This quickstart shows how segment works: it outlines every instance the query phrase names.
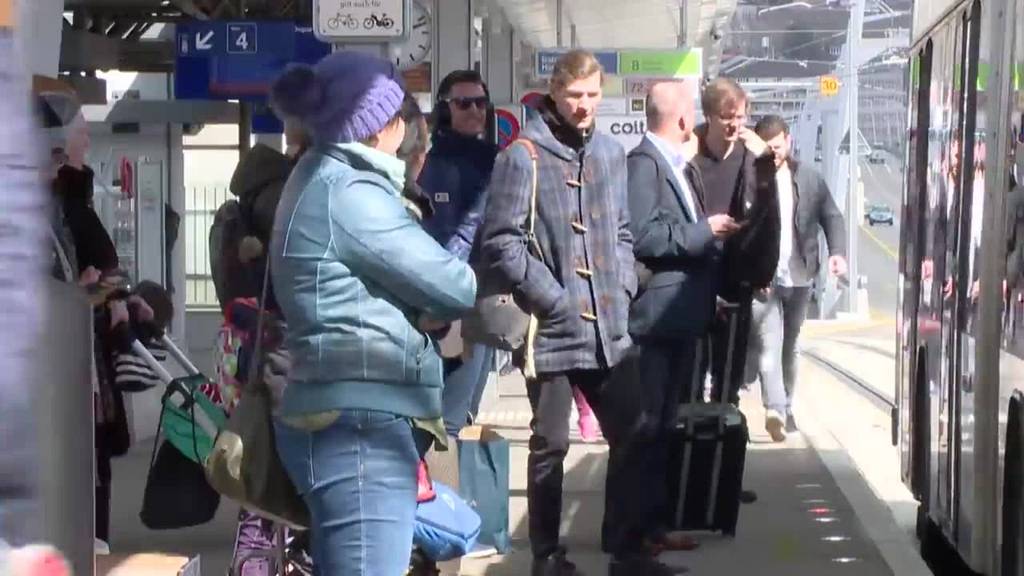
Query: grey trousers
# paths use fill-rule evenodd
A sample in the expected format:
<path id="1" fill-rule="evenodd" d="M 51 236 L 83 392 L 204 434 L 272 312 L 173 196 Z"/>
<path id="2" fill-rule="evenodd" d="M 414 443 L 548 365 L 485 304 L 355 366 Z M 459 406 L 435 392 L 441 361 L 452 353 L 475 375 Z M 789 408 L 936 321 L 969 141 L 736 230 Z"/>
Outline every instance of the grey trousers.
<path id="1" fill-rule="evenodd" d="M 766 408 L 775 410 L 784 416 L 792 413 L 792 403 L 797 375 L 797 342 L 802 325 L 805 319 L 811 294 L 811 287 L 787 287 L 773 286 L 768 295 L 761 294 L 755 295 L 752 310 L 752 318 L 748 350 L 746 382 L 750 384 L 757 380 L 761 383 L 763 402 Z"/>

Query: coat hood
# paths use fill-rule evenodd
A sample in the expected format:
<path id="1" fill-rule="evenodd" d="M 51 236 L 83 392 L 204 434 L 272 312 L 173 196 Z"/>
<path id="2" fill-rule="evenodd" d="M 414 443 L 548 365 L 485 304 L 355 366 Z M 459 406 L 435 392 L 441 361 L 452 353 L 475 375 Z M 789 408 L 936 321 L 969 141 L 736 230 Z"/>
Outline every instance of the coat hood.
<path id="1" fill-rule="evenodd" d="M 258 195 L 271 183 L 278 183 L 278 187 L 287 179 L 292 167 L 292 163 L 288 156 L 264 144 L 255 144 L 240 160 L 231 179 L 230 186 L 231 193 L 240 198 L 245 198 Z"/>

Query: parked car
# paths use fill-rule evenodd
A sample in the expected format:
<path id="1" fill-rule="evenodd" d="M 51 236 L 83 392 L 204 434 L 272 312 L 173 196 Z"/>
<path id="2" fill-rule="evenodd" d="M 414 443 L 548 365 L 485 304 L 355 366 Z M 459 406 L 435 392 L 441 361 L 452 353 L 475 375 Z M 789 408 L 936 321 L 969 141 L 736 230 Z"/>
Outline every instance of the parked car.
<path id="1" fill-rule="evenodd" d="M 872 164 L 885 164 L 885 159 L 884 155 L 882 151 L 875 149 L 868 157 L 868 162 Z"/>
<path id="2" fill-rule="evenodd" d="M 894 225 L 894 215 L 893 211 L 889 206 L 883 205 L 874 205 L 868 209 L 865 218 L 870 226 L 881 224 Z"/>

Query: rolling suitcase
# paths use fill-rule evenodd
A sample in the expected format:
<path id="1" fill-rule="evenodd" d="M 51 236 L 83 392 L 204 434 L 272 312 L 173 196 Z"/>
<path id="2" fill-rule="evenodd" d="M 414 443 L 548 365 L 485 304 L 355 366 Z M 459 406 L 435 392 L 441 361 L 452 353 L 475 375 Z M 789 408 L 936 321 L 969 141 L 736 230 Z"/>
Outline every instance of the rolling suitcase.
<path id="1" fill-rule="evenodd" d="M 743 352 L 734 350 L 737 327 L 737 305 L 726 305 L 726 311 L 729 317 L 729 337 L 721 402 L 698 403 L 698 394 L 703 388 L 702 353 L 705 342 L 699 341 L 689 401 L 680 405 L 677 424 L 673 434 L 673 446 L 679 447 L 671 452 L 668 464 L 669 502 L 673 503 L 669 525 L 676 530 L 703 530 L 718 531 L 734 537 L 738 520 L 748 432 L 746 420 L 738 408 L 728 402 L 733 354 Z"/>

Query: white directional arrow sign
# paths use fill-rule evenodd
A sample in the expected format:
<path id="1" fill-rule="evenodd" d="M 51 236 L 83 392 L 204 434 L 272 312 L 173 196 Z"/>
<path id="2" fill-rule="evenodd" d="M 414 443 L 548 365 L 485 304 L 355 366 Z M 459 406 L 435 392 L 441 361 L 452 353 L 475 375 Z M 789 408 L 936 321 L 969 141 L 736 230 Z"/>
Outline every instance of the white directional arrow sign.
<path id="1" fill-rule="evenodd" d="M 211 30 L 205 33 L 199 32 L 196 33 L 196 39 L 195 46 L 197 51 L 205 51 L 210 50 L 214 47 L 211 41 L 214 35 L 214 31 Z"/>

